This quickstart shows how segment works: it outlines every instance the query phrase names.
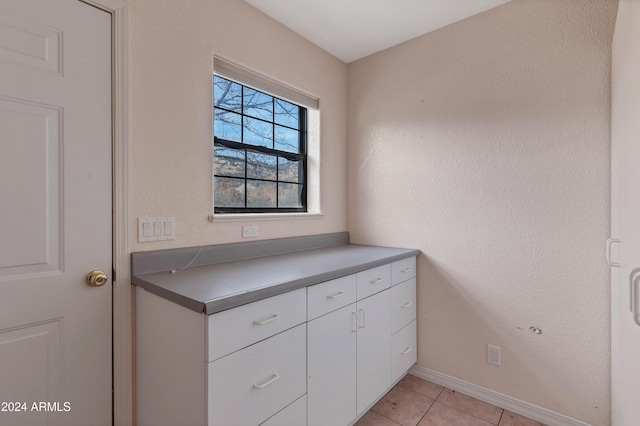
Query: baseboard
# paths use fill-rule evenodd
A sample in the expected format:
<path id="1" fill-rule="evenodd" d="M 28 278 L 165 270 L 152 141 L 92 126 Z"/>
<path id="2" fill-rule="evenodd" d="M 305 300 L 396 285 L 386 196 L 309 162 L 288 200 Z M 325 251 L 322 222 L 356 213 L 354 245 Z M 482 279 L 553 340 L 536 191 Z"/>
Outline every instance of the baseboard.
<path id="1" fill-rule="evenodd" d="M 459 379 L 415 364 L 409 371 L 410 374 L 424 379 L 434 383 L 459 392 L 509 411 L 542 423 L 546 425 L 559 426 L 590 426 L 589 424 L 535 405 L 494 391 Z"/>

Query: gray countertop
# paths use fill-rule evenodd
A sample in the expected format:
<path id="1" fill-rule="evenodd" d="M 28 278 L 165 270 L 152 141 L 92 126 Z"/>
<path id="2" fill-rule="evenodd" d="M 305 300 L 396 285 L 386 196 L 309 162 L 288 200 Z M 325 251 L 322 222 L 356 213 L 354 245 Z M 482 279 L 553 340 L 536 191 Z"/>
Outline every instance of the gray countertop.
<path id="1" fill-rule="evenodd" d="M 211 314 L 304 287 L 358 272 L 398 260 L 419 255 L 419 250 L 346 244 L 301 250 L 298 243 L 295 252 L 276 254 L 192 267 L 172 273 L 168 270 L 144 273 L 133 268 L 133 284 L 195 311 Z M 238 247 L 250 243 L 240 243 L 233 246 Z M 134 255 L 132 263 L 137 262 Z"/>

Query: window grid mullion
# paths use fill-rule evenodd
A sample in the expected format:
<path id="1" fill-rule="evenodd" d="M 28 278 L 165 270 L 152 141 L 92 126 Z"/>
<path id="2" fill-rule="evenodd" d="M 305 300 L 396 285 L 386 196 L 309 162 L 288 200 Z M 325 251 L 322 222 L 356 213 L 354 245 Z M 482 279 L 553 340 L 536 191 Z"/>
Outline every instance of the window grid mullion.
<path id="1" fill-rule="evenodd" d="M 272 121 L 272 137 L 273 135 L 272 143 L 272 147 L 275 151 L 276 148 L 275 143 L 276 139 L 275 126 L 275 98 L 272 97 L 272 117 L 271 115 Z M 279 174 L 278 170 L 279 166 L 279 157 L 280 156 L 276 155 L 276 195 L 275 193 L 276 208 L 280 207 L 279 206 Z"/>
<path id="2" fill-rule="evenodd" d="M 244 150 L 244 164 L 245 162 L 244 171 L 244 208 L 248 208 L 248 187 L 247 183 L 248 175 L 248 153 L 246 147 Z M 241 84 L 241 140 L 244 145 L 244 96 L 245 86 Z"/>

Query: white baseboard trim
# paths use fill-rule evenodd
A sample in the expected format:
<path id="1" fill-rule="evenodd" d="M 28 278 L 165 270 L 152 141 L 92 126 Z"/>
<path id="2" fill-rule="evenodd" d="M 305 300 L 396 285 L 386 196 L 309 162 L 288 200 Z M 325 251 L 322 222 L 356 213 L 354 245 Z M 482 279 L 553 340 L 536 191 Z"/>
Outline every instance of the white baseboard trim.
<path id="1" fill-rule="evenodd" d="M 535 405 L 494 391 L 459 379 L 418 365 L 413 365 L 408 372 L 413 375 L 488 403 L 509 411 L 551 426 L 590 426 L 589 424 Z"/>

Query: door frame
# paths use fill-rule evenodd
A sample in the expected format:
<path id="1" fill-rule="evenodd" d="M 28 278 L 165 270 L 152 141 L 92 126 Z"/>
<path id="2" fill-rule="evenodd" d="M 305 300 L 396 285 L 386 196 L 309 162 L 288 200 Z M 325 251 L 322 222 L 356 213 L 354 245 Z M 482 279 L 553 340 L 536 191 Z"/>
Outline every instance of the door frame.
<path id="1" fill-rule="evenodd" d="M 112 186 L 113 212 L 113 269 L 112 282 L 113 360 L 113 399 L 113 424 L 126 426 L 133 425 L 134 406 L 133 321 L 133 288 L 131 284 L 130 259 L 130 172 L 129 149 L 130 114 L 129 67 L 129 30 L 128 3 L 123 0 L 78 0 L 110 13 L 112 18 L 112 146 L 113 165 Z"/>

